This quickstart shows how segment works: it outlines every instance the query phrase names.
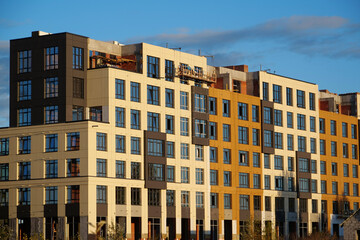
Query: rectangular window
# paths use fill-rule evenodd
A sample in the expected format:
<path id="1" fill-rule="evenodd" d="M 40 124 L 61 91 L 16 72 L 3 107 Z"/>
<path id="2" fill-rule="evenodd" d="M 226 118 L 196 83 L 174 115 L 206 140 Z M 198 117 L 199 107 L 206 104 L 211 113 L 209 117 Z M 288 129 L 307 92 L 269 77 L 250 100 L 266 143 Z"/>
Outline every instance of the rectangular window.
<path id="1" fill-rule="evenodd" d="M 259 106 L 253 105 L 252 106 L 252 121 L 255 122 L 259 122 Z"/>
<path id="2" fill-rule="evenodd" d="M 24 81 L 19 81 L 18 84 L 18 100 L 20 101 L 27 100 L 31 100 L 32 87 L 31 80 L 26 80 Z"/>
<path id="3" fill-rule="evenodd" d="M 257 196 L 255 195 L 253 199 L 254 203 L 254 210 L 261 210 L 261 196 Z"/>
<path id="4" fill-rule="evenodd" d="M 301 90 L 297 90 L 297 107 L 301 108 L 305 108 L 305 92 Z"/>
<path id="5" fill-rule="evenodd" d="M 316 174 L 317 172 L 317 161 L 315 160 L 311 160 L 311 172 Z"/>
<path id="6" fill-rule="evenodd" d="M 206 121 L 204 120 L 195 119 L 195 137 L 204 138 L 206 138 Z"/>
<path id="7" fill-rule="evenodd" d="M 291 112 L 287 112 L 287 127 L 289 128 L 293 128 L 293 113 Z"/>
<path id="8" fill-rule="evenodd" d="M 357 126 L 353 124 L 351 124 L 351 135 L 352 139 L 357 139 Z"/>
<path id="9" fill-rule="evenodd" d="M 204 169 L 200 168 L 196 168 L 195 175 L 196 184 L 204 184 Z"/>
<path id="10" fill-rule="evenodd" d="M 131 188 L 131 205 L 141 205 L 141 188 Z"/>
<path id="11" fill-rule="evenodd" d="M 264 107 L 263 110 L 264 117 L 263 115 L 264 123 L 267 124 L 272 124 L 273 120 L 272 122 L 272 109 L 268 107 Z"/>
<path id="12" fill-rule="evenodd" d="M 147 56 L 147 77 L 155 78 L 159 78 L 159 58 L 150 56 Z"/>
<path id="13" fill-rule="evenodd" d="M 213 97 L 209 97 L 209 114 L 214 115 L 218 114 L 217 113 L 217 99 Z"/>
<path id="14" fill-rule="evenodd" d="M 174 182 L 175 178 L 175 168 L 176 167 L 167 165 L 167 181 L 170 182 Z"/>
<path id="15" fill-rule="evenodd" d="M 45 151 L 48 152 L 57 152 L 58 150 L 58 134 L 47 134 L 45 138 L 46 140 L 46 146 Z"/>
<path id="16" fill-rule="evenodd" d="M 345 182 L 344 185 L 344 196 L 349 196 L 349 183 Z"/>
<path id="17" fill-rule="evenodd" d="M 189 144 L 185 143 L 181 143 L 180 145 L 181 149 L 181 159 L 189 159 Z"/>
<path id="18" fill-rule="evenodd" d="M 170 134 L 174 134 L 174 116 L 170 115 L 166 115 L 165 117 L 166 127 L 166 133 Z"/>
<path id="19" fill-rule="evenodd" d="M 167 148 L 166 155 L 167 153 L 167 158 L 175 158 L 175 151 L 174 142 L 168 141 L 166 143 Z"/>
<path id="20" fill-rule="evenodd" d="M 230 125 L 226 124 L 223 124 L 223 141 L 228 142 L 230 142 Z"/>
<path id="21" fill-rule="evenodd" d="M 261 181 L 261 176 L 258 174 L 253 174 L 253 188 L 258 189 L 260 189 L 261 185 L 260 183 Z"/>
<path id="22" fill-rule="evenodd" d="M 160 128 L 159 119 L 159 115 L 158 113 L 148 112 L 147 114 L 148 120 L 147 118 L 148 122 L 147 120 L 148 124 L 148 128 L 147 126 L 148 131 L 159 132 L 159 126 Z"/>
<path id="23" fill-rule="evenodd" d="M 212 162 L 216 163 L 217 161 L 217 148 L 215 147 L 210 147 L 210 162 Z"/>
<path id="24" fill-rule="evenodd" d="M 99 185 L 95 186 L 97 187 L 97 203 L 102 204 L 106 204 L 107 202 L 107 186 Z"/>
<path id="25" fill-rule="evenodd" d="M 106 160 L 104 159 L 97 159 L 97 176 L 100 177 L 106 177 L 106 172 L 107 174 L 106 167 Z"/>
<path id="26" fill-rule="evenodd" d="M 283 156 L 275 155 L 274 158 L 274 168 L 278 170 L 283 170 Z"/>
<path id="27" fill-rule="evenodd" d="M 134 129 L 139 130 L 140 128 L 140 111 L 138 110 L 131 109 L 130 118 L 131 116 L 131 129 Z M 125 119 L 122 124 L 119 124 L 125 126 Z"/>
<path id="28" fill-rule="evenodd" d="M 292 88 L 288 88 L 287 86 L 286 91 L 286 101 L 288 106 L 292 106 L 293 104 L 293 92 Z"/>
<path id="29" fill-rule="evenodd" d="M 311 153 L 316 154 L 317 150 L 316 152 L 316 139 L 314 138 L 310 138 L 310 147 Z"/>
<path id="30" fill-rule="evenodd" d="M 294 149 L 294 136 L 291 134 L 287 134 L 287 149 L 291 151 L 295 150 Z"/>
<path id="31" fill-rule="evenodd" d="M 196 192 L 196 208 L 204 208 L 204 193 L 202 192 Z"/>
<path id="32" fill-rule="evenodd" d="M 295 191 L 294 177 L 293 179 L 293 177 L 289 177 L 288 180 L 288 191 L 293 192 L 291 191 Z"/>
<path id="33" fill-rule="evenodd" d="M 210 193 L 210 204 L 211 208 L 218 208 L 218 193 Z"/>
<path id="34" fill-rule="evenodd" d="M 99 131 L 96 135 L 97 150 L 100 151 L 106 151 L 107 149 L 107 134 L 105 133 L 99 133 Z"/>
<path id="35" fill-rule="evenodd" d="M 258 167 L 259 169 L 260 165 L 260 153 L 254 152 L 253 153 L 253 167 Z"/>
<path id="36" fill-rule="evenodd" d="M 124 187 L 117 187 L 115 188 L 116 196 L 116 204 L 119 205 L 124 205 L 126 202 L 126 188 Z"/>
<path id="37" fill-rule="evenodd" d="M 337 156 L 337 143 L 333 141 L 331 141 L 331 156 Z"/>
<path id="38" fill-rule="evenodd" d="M 19 144 L 19 152 L 17 153 L 22 154 L 30 154 L 31 152 L 31 136 L 23 136 L 25 137 L 20 137 L 18 138 Z"/>
<path id="39" fill-rule="evenodd" d="M 248 104 L 239 102 L 238 105 L 238 119 L 243 120 L 248 120 Z"/>
<path id="40" fill-rule="evenodd" d="M 232 206 L 231 201 L 232 203 L 231 194 L 224 194 L 224 209 L 231 209 Z"/>
<path id="41" fill-rule="evenodd" d="M 189 183 L 189 167 L 181 167 L 181 183 Z"/>
<path id="42" fill-rule="evenodd" d="M 83 99 L 84 97 L 84 79 L 74 77 L 73 80 L 73 97 L 75 98 L 79 98 Z M 55 84 L 50 82 L 50 86 L 46 85 L 46 93 L 50 93 L 49 97 L 57 97 L 58 95 L 58 80 L 56 77 L 56 86 Z M 49 89 L 47 88 L 50 87 Z M 54 88 L 55 87 L 57 88 Z"/>
<path id="43" fill-rule="evenodd" d="M 239 187 L 242 188 L 249 188 L 249 174 L 247 173 L 239 173 Z"/>
<path id="44" fill-rule="evenodd" d="M 269 130 L 265 130 L 263 131 L 264 135 L 264 145 L 265 147 L 269 147 L 272 148 L 273 146 L 273 140 L 272 138 L 273 132 Z"/>
<path id="45" fill-rule="evenodd" d="M 0 156 L 10 155 L 9 154 L 9 138 L 0 138 Z"/>
<path id="46" fill-rule="evenodd" d="M 195 145 L 195 160 L 198 161 L 204 161 L 204 146 L 200 145 Z"/>
<path id="47" fill-rule="evenodd" d="M 252 136 L 253 144 L 255 146 L 259 146 L 260 144 L 260 130 L 258 129 L 253 129 L 252 134 L 253 138 Z"/>
<path id="48" fill-rule="evenodd" d="M 311 184 L 311 189 L 312 193 L 317 193 L 317 180 L 312 179 L 311 182 L 312 186 Z"/>
<path id="49" fill-rule="evenodd" d="M 45 49 L 45 70 L 56 69 L 58 69 L 58 62 L 59 56 L 58 47 L 50 47 Z"/>
<path id="50" fill-rule="evenodd" d="M 168 81 L 173 82 L 174 80 L 175 70 L 174 66 L 174 62 L 170 60 L 165 60 L 165 80 Z"/>
<path id="51" fill-rule="evenodd" d="M 353 178 L 358 178 L 358 166 L 356 165 L 352 165 L 352 168 Z"/>
<path id="52" fill-rule="evenodd" d="M 124 100 L 125 98 L 125 81 L 120 79 L 115 79 L 115 97 L 116 99 L 120 99 Z"/>
<path id="53" fill-rule="evenodd" d="M 240 210 L 249 210 L 250 208 L 250 204 L 249 195 L 241 195 L 239 196 L 240 200 Z"/>
<path id="54" fill-rule="evenodd" d="M 189 207 L 189 191 L 181 191 L 181 207 Z"/>
<path id="55" fill-rule="evenodd" d="M 158 105 L 160 104 L 159 101 L 159 87 L 150 85 L 147 85 L 147 103 L 150 104 L 154 105 Z"/>
<path id="56" fill-rule="evenodd" d="M 349 165 L 344 163 L 343 166 L 343 173 L 344 177 L 349 177 Z"/>
<path id="57" fill-rule="evenodd" d="M 298 136 L 298 151 L 302 152 L 306 152 L 306 137 L 302 136 Z"/>
<path id="58" fill-rule="evenodd" d="M 78 158 L 74 158 L 72 159 L 67 159 L 67 177 L 73 177 L 80 176 L 80 159 Z"/>
<path id="59" fill-rule="evenodd" d="M 117 127 L 119 127 L 124 128 L 125 126 L 125 108 L 120 107 L 116 107 L 115 109 L 115 113 L 116 119 L 115 118 L 116 126 Z"/>
<path id="60" fill-rule="evenodd" d="M 313 199 L 312 202 L 312 213 L 318 213 L 318 201 Z"/>
<path id="61" fill-rule="evenodd" d="M 116 151 L 118 153 L 124 153 L 126 152 L 125 141 L 125 136 L 123 135 L 115 135 Z"/>
<path id="62" fill-rule="evenodd" d="M 347 143 L 343 143 L 343 156 L 344 158 L 348 158 L 348 144 Z"/>
<path id="63" fill-rule="evenodd" d="M 275 109 L 274 112 L 274 125 L 278 126 L 282 126 L 282 111 L 280 110 Z"/>
<path id="64" fill-rule="evenodd" d="M 306 123 L 305 125 L 305 115 L 301 114 L 297 114 L 297 129 L 300 130 L 306 130 L 305 127 Z"/>
<path id="65" fill-rule="evenodd" d="M 352 159 L 357 159 L 357 145 L 352 144 Z"/>
<path id="66" fill-rule="evenodd" d="M 180 117 L 180 135 L 184 136 L 188 136 L 189 134 L 189 123 L 188 118 L 182 117 Z"/>
<path id="67" fill-rule="evenodd" d="M 223 117 L 230 117 L 230 102 L 229 100 L 225 100 L 224 98 L 223 103 Z"/>
<path id="68" fill-rule="evenodd" d="M 331 135 L 336 135 L 336 121 L 332 120 L 330 121 L 331 131 Z"/>
<path id="69" fill-rule="evenodd" d="M 140 138 L 138 137 L 131 137 L 131 154 L 134 154 L 139 155 L 140 153 Z"/>
<path id="70" fill-rule="evenodd" d="M 57 123 L 59 119 L 58 118 L 58 106 L 49 106 L 45 107 L 45 124 L 56 123 Z"/>
<path id="71" fill-rule="evenodd" d="M 138 162 L 131 162 L 131 179 L 140 179 L 140 163 Z"/>
<path id="72" fill-rule="evenodd" d="M 75 151 L 80 149 L 80 133 L 78 132 L 70 132 L 72 133 L 67 133 L 67 151 Z"/>
<path id="73" fill-rule="evenodd" d="M 56 160 L 46 160 L 46 173 L 45 177 L 48 178 L 57 178 L 58 176 L 58 161 Z"/>
<path id="74" fill-rule="evenodd" d="M 276 103 L 280 103 L 281 105 L 282 101 L 282 87 L 278 85 L 273 84 L 273 102 Z"/>
<path id="75" fill-rule="evenodd" d="M 24 109 L 19 109 L 18 112 L 18 126 L 30 126 L 31 124 L 31 108 L 22 108 Z"/>
<path id="76" fill-rule="evenodd" d="M 125 161 L 116 160 L 115 166 L 116 168 L 116 178 L 125 178 Z"/>
<path id="77" fill-rule="evenodd" d="M 31 162 L 20 162 L 19 165 L 19 180 L 27 180 L 31 179 Z M 5 171 L 4 176 L 9 175 Z M 9 166 L 7 165 L 6 165 L 4 166 Z M 4 170 L 6 170 L 5 168 Z M 6 180 L 8 180 L 7 178 Z"/>
<path id="78" fill-rule="evenodd" d="M 263 82 L 263 100 L 268 101 L 269 99 L 269 84 L 267 82 Z"/>
<path id="79" fill-rule="evenodd" d="M 309 109 L 311 110 L 315 110 L 315 94 L 313 93 L 309 93 Z"/>
<path id="80" fill-rule="evenodd" d="M 359 195 L 359 184 L 355 183 L 353 183 L 353 196 L 358 197 Z"/>
<path id="81" fill-rule="evenodd" d="M 229 171 L 225 171 L 224 170 L 223 175 L 224 186 L 231 186 L 231 172 Z"/>
<path id="82" fill-rule="evenodd" d="M 288 171 L 294 171 L 295 170 L 294 167 L 294 157 L 288 157 Z"/>
<path id="83" fill-rule="evenodd" d="M 289 198 L 288 200 L 289 206 L 288 204 L 289 208 L 289 212 L 295 212 L 295 198 Z"/>
<path id="84" fill-rule="evenodd" d="M 67 188 L 67 203 L 79 203 L 80 201 L 80 186 L 78 185 L 68 185 Z"/>
<path id="85" fill-rule="evenodd" d="M 29 188 L 19 188 L 18 191 L 18 205 L 30 205 L 31 199 L 31 189 Z"/>
<path id="86" fill-rule="evenodd" d="M 266 190 L 270 190 L 271 188 L 270 175 L 264 175 L 264 187 Z"/>
<path id="87" fill-rule="evenodd" d="M 342 122 L 342 137 L 348 137 L 347 129 L 348 127 L 347 128 L 347 123 Z"/>
<path id="88" fill-rule="evenodd" d="M 277 149 L 283 149 L 283 134 L 278 132 L 275 132 L 274 135 L 274 147 Z"/>
<path id="89" fill-rule="evenodd" d="M 326 194 L 327 193 L 326 182 L 325 180 L 321 180 L 321 192 L 322 194 Z"/>
<path id="90" fill-rule="evenodd" d="M 284 177 L 280 176 L 275 176 L 275 190 L 282 191 L 284 190 Z"/>
<path id="91" fill-rule="evenodd" d="M 173 108 L 174 108 L 174 90 L 172 89 L 167 89 L 166 87 L 165 92 L 165 99 L 166 107 Z"/>
<path id="92" fill-rule="evenodd" d="M 324 161 L 320 161 L 320 174 L 325 175 L 326 175 L 326 162 Z"/>
<path id="93" fill-rule="evenodd" d="M 271 211 L 271 197 L 267 196 L 265 196 L 265 211 Z"/>
<path id="94" fill-rule="evenodd" d="M 310 172 L 310 168 L 309 159 L 303 158 L 299 158 L 299 172 L 304 172 L 308 173 Z"/>
<path id="95" fill-rule="evenodd" d="M 84 119 L 84 107 L 80 106 L 73 106 L 72 111 L 72 120 L 75 121 L 79 121 Z"/>
<path id="96" fill-rule="evenodd" d="M 218 185 L 218 170 L 212 170 L 211 168 L 210 173 L 210 185 Z"/>
<path id="97" fill-rule="evenodd" d="M 316 118 L 312 116 L 310 116 L 310 131 L 312 132 L 316 132 Z"/>
<path id="98" fill-rule="evenodd" d="M 131 82 L 130 85 L 131 89 L 130 90 L 130 100 L 134 102 L 140 102 L 140 83 L 135 82 Z"/>
<path id="99" fill-rule="evenodd" d="M 165 171 L 164 165 L 162 164 L 153 164 L 151 163 L 147 166 L 149 167 L 148 172 L 148 179 L 152 181 L 164 181 L 165 179 L 164 175 Z"/>
<path id="100" fill-rule="evenodd" d="M 217 124 L 214 122 L 209 122 L 209 138 L 213 140 L 216 140 L 217 138 Z"/>
<path id="101" fill-rule="evenodd" d="M 331 168 L 332 174 L 333 176 L 337 176 L 338 175 L 337 172 L 337 163 L 332 162 L 331 164 Z"/>
<path id="102" fill-rule="evenodd" d="M 319 132 L 321 133 L 325 133 L 325 119 L 323 118 L 319 118 Z"/>
<path id="103" fill-rule="evenodd" d="M 299 178 L 299 191 L 302 192 L 310 192 L 310 179 L 304 178 Z"/>
<path id="104" fill-rule="evenodd" d="M 32 62 L 32 51 L 30 50 L 26 50 L 24 51 L 19 51 L 18 54 L 18 73 L 24 73 L 31 72 Z"/>
<path id="105" fill-rule="evenodd" d="M 325 140 L 321 139 L 320 140 L 320 155 L 325 155 L 326 153 L 326 145 L 325 147 L 326 143 L 325 145 Z"/>
<path id="106" fill-rule="evenodd" d="M 264 154 L 264 168 L 269 169 L 270 169 L 270 155 L 268 154 Z"/>
<path id="107" fill-rule="evenodd" d="M 332 184 L 332 194 L 337 195 L 338 193 L 338 182 L 333 181 Z"/>
<path id="108" fill-rule="evenodd" d="M 53 186 L 51 187 L 46 187 L 45 190 L 45 204 L 57 204 L 58 200 L 58 187 Z"/>
<path id="109" fill-rule="evenodd" d="M 238 143 L 241 144 L 248 144 L 248 128 L 246 127 L 239 126 L 238 129 Z M 230 125 L 228 125 L 229 127 L 230 129 Z"/>
<path id="110" fill-rule="evenodd" d="M 73 47 L 73 69 L 82 70 L 83 70 L 84 66 L 83 65 L 84 60 L 83 48 L 75 47 Z"/>
<path id="111" fill-rule="evenodd" d="M 187 110 L 188 110 L 188 93 L 186 92 L 180 91 L 180 109 Z"/>
<path id="112" fill-rule="evenodd" d="M 149 138 L 147 142 L 147 154 L 150 156 L 155 156 L 160 157 L 164 156 L 164 141 L 162 140 L 155 139 L 151 139 Z"/>
<path id="113" fill-rule="evenodd" d="M 231 150 L 229 149 L 225 149 L 224 147 L 223 152 L 223 163 L 226 164 L 231 164 Z"/>
<path id="114" fill-rule="evenodd" d="M 195 94 L 194 97 L 194 109 L 196 112 L 200 112 L 205 113 L 206 111 L 206 96 L 201 94 Z"/>

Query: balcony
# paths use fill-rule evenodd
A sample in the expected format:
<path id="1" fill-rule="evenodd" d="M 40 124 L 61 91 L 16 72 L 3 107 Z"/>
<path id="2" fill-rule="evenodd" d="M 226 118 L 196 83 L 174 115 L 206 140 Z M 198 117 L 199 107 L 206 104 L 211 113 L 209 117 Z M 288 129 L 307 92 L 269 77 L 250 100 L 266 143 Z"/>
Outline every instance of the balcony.
<path id="1" fill-rule="evenodd" d="M 189 66 L 185 65 L 180 65 L 176 70 L 176 76 L 183 79 L 188 80 L 192 80 L 204 82 L 209 83 L 209 84 L 216 83 L 216 75 L 215 71 L 212 73 L 205 73 L 201 71 L 199 71 L 199 72 L 192 69 Z"/>

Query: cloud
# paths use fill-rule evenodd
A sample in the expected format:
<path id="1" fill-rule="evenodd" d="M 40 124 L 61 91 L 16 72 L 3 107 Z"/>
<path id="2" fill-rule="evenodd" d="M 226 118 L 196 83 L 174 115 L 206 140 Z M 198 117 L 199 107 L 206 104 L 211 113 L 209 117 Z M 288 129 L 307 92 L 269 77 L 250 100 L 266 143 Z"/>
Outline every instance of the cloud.
<path id="1" fill-rule="evenodd" d="M 142 41 L 162 45 L 167 43 L 171 46 L 186 48 L 201 48 L 213 53 L 221 51 L 224 53 L 235 48 L 243 49 L 245 44 L 257 44 L 257 48 L 262 48 L 264 51 L 272 49 L 267 49 L 266 45 L 270 42 L 273 49 L 274 47 L 304 55 L 311 56 L 317 55 L 332 58 L 359 58 L 360 24 L 349 23 L 347 19 L 336 16 L 292 16 L 290 17 L 271 20 L 251 27 L 241 29 L 222 31 L 208 30 L 193 33 L 186 29 L 182 29 L 176 33 L 167 33 L 146 37 L 139 37 L 127 40 L 126 42 L 137 42 Z M 249 50 L 243 50 L 243 54 L 249 55 Z"/>

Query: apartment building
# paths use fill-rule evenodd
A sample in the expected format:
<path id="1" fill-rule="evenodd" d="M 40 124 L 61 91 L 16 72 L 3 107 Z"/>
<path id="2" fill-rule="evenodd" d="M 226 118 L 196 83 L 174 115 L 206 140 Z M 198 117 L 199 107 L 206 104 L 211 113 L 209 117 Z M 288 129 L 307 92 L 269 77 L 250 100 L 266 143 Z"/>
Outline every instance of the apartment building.
<path id="1" fill-rule="evenodd" d="M 114 42 L 104 42 L 69 33 L 52 34 L 34 31 L 31 37 L 10 41 L 10 127 L 0 129 L 0 223 L 7 224 L 14 230 L 13 239 L 20 238 L 24 234 L 44 233 L 46 239 L 91 239 L 97 236 L 105 237 L 112 224 L 119 224 L 121 232 L 128 239 L 240 239 L 251 224 L 263 234 L 268 228 L 273 233 L 286 238 L 309 235 L 316 231 L 329 231 L 333 234 L 343 235 L 339 225 L 345 217 L 358 208 L 358 93 L 335 95 L 319 90 L 315 84 L 262 71 L 249 72 L 246 65 L 222 67 L 209 66 L 205 57 L 143 43 L 124 45 Z M 338 129 L 334 136 L 332 128 Z"/>

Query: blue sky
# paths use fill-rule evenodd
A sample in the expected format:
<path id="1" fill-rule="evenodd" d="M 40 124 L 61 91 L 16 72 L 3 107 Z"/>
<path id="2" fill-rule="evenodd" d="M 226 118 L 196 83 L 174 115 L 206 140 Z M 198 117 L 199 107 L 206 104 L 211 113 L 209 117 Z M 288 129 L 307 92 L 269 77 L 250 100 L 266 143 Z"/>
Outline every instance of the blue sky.
<path id="1" fill-rule="evenodd" d="M 211 66 L 247 64 L 250 71 L 258 71 L 261 64 L 263 69 L 269 69 L 277 74 L 317 83 L 320 89 L 326 89 L 339 93 L 360 91 L 360 78 L 358 72 L 360 64 L 360 0 L 315 0 L 291 1 L 287 0 L 219 1 L 161 1 L 66 1 L 35 1 L 16 0 L 18 1 L 0 1 L 0 126 L 8 126 L 9 39 L 29 37 L 32 31 L 40 30 L 53 33 L 62 32 L 70 32 L 105 41 L 115 40 L 124 43 L 146 42 L 162 46 L 181 47 L 182 51 L 197 54 L 200 48 L 203 55 L 214 55 L 214 59 L 208 61 Z"/>

